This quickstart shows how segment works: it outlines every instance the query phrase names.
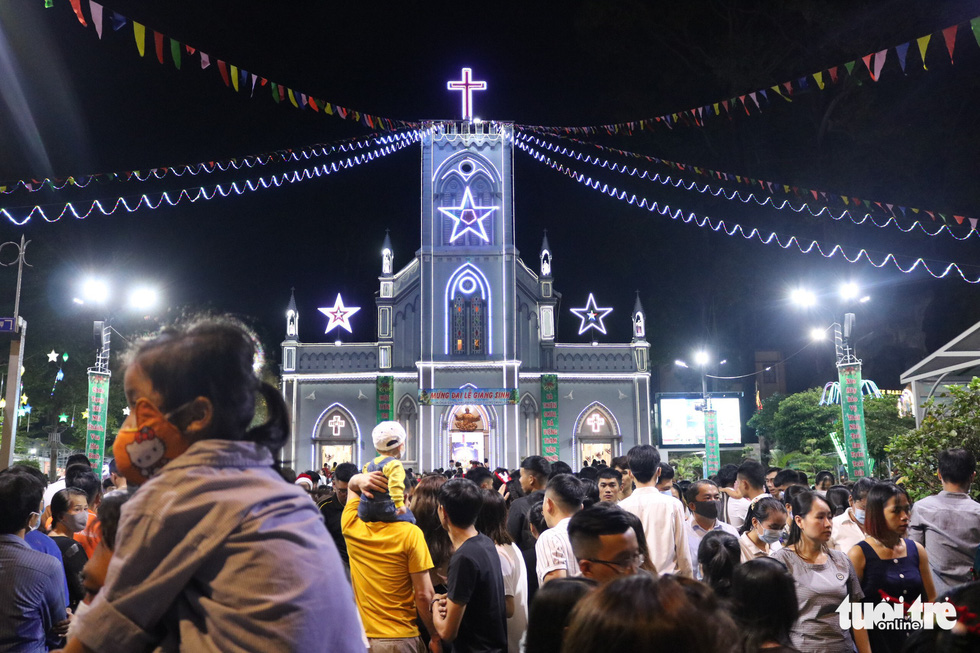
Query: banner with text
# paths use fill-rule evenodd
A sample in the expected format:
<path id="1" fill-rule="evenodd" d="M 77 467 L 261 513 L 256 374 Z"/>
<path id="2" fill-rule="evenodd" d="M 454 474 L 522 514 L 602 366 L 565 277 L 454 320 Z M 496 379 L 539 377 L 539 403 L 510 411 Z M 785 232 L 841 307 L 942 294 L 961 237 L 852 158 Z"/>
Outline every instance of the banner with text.
<path id="1" fill-rule="evenodd" d="M 519 399 L 517 388 L 432 388 L 432 389 L 419 389 L 419 405 L 455 405 L 459 404 L 500 405 L 517 404 Z"/>
<path id="2" fill-rule="evenodd" d="M 839 378 L 841 393 L 841 402 L 844 443 L 847 460 L 848 474 L 851 479 L 870 476 L 871 472 L 869 464 L 863 407 L 863 397 L 861 389 L 861 364 L 839 365 Z"/>
<path id="3" fill-rule="evenodd" d="M 557 462 L 559 458 L 558 399 L 558 377 L 554 374 L 542 374 L 541 379 L 541 399 L 542 403 L 541 422 L 541 455 L 551 462 Z"/>
<path id="4" fill-rule="evenodd" d="M 394 412 L 392 404 L 394 376 L 378 376 L 376 384 L 376 395 L 377 423 L 384 421 L 394 420 Z"/>
<path id="5" fill-rule="evenodd" d="M 88 403 L 88 423 L 86 437 L 85 452 L 96 473 L 101 477 L 104 454 L 108 411 L 108 402 L 110 379 L 110 375 L 89 370 L 88 375 L 89 382 Z"/>
<path id="6" fill-rule="evenodd" d="M 717 473 L 720 469 L 720 447 L 719 440 L 717 411 L 713 410 L 704 410 L 704 417 L 705 447 L 705 459 L 706 477 Z"/>

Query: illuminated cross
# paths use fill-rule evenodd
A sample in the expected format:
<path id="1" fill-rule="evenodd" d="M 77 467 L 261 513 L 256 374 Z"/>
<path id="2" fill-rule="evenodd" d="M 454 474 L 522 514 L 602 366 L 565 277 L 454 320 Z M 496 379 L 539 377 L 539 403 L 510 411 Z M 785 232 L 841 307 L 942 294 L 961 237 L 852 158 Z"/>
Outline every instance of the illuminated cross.
<path id="1" fill-rule="evenodd" d="M 586 423 L 591 426 L 593 433 L 599 433 L 601 428 L 606 425 L 606 420 L 600 413 L 594 413 L 587 418 Z"/>
<path id="2" fill-rule="evenodd" d="M 462 68 L 462 80 L 447 82 L 447 90 L 460 91 L 462 94 L 462 111 L 464 120 L 472 120 L 472 90 L 486 90 L 487 86 L 486 81 L 475 81 L 471 80 L 471 76 L 472 72 L 470 68 Z"/>
<path id="3" fill-rule="evenodd" d="M 327 425 L 332 428 L 332 436 L 340 436 L 340 430 L 345 427 L 346 423 L 345 420 L 338 415 L 334 415 L 328 422 Z"/>

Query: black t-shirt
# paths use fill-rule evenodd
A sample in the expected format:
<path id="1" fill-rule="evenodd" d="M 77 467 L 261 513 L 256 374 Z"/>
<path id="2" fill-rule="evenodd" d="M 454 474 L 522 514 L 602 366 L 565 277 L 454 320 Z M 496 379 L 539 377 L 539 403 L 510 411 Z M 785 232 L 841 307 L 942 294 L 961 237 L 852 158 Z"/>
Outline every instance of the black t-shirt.
<path id="1" fill-rule="evenodd" d="M 453 648 L 454 653 L 483 652 L 506 652 L 508 647 L 506 620 L 506 610 L 503 581 L 498 553 L 492 541 L 482 533 L 463 543 L 451 558 L 448 573 L 448 598 L 457 604 L 465 604 L 466 607 Z"/>
<path id="2" fill-rule="evenodd" d="M 336 496 L 332 496 L 321 502 L 318 506 L 324 519 L 326 528 L 334 540 L 337 549 L 345 565 L 349 568 L 349 557 L 345 540 L 342 533 L 341 522 L 341 518 L 344 507 Z"/>
<path id="3" fill-rule="evenodd" d="M 76 609 L 79 603 L 85 596 L 85 590 L 82 584 L 81 576 L 84 566 L 88 562 L 88 557 L 81 545 L 72 538 L 53 534 L 51 538 L 61 551 L 69 592 L 69 606 L 72 610 Z"/>

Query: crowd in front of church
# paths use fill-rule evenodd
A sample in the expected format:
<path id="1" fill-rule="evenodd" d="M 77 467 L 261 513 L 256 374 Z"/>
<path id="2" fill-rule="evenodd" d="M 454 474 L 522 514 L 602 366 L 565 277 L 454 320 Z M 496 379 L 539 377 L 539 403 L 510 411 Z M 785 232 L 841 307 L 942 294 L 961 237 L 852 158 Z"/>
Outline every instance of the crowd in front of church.
<path id="1" fill-rule="evenodd" d="M 724 467 L 709 479 L 681 479 L 653 446 L 641 445 L 610 461 L 593 460 L 575 473 L 568 464 L 530 455 L 514 471 L 473 462 L 417 475 L 400 464 L 406 434 L 396 422 L 381 422 L 372 433 L 377 456 L 360 469 L 346 462 L 321 474 L 280 469 L 272 460 L 290 425 L 282 397 L 253 373 L 254 341 L 245 327 L 226 319 L 211 318 L 172 329 L 137 344 L 127 358 L 124 386 L 132 411 L 118 434 L 112 475 L 101 480 L 85 459 L 71 460 L 64 477 L 51 485 L 38 470 L 19 464 L 0 472 L 0 651 L 365 651 L 380 652 L 499 651 L 536 653 L 608 650 L 757 651 L 871 652 L 980 650 L 980 585 L 972 576 L 980 538 L 980 505 L 969 497 L 977 461 L 966 449 L 948 449 L 936 460 L 943 491 L 912 504 L 901 485 L 864 479 L 838 486 L 829 470 L 810 480 L 798 470 L 767 468 L 753 459 Z M 908 618 L 887 627 L 871 618 L 884 606 L 948 606 L 950 619 L 915 629 Z M 125 447 L 160 440 L 161 464 L 151 470 Z M 254 427 L 256 397 L 261 397 L 268 420 Z"/>

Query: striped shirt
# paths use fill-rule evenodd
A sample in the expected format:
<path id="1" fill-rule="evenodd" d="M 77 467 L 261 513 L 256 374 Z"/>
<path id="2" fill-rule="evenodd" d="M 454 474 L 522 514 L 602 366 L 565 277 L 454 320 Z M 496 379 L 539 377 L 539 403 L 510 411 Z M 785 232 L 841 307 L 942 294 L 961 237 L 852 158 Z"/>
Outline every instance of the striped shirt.
<path id="1" fill-rule="evenodd" d="M 535 545 L 536 561 L 536 572 L 539 584 L 544 582 L 544 577 L 550 572 L 563 569 L 569 577 L 581 575 L 577 559 L 573 552 L 568 534 L 569 517 L 560 521 L 554 526 L 541 533 Z"/>
<path id="2" fill-rule="evenodd" d="M 219 651 L 332 651 L 364 653 L 366 642 L 338 553 L 315 505 L 301 488 L 285 483 L 273 468 L 270 451 L 251 442 L 207 439 L 197 442 L 140 488 L 122 508 L 116 544 L 103 589 L 80 618 L 75 636 L 89 648 L 107 653 L 155 650 Z"/>
<path id="3" fill-rule="evenodd" d="M 58 643 L 58 638 L 49 636 L 52 627 L 66 618 L 63 578 L 64 574 L 60 561 L 50 555 L 33 550 L 21 537 L 10 534 L 0 535 L 0 650 L 30 653 L 47 651 Z"/>

